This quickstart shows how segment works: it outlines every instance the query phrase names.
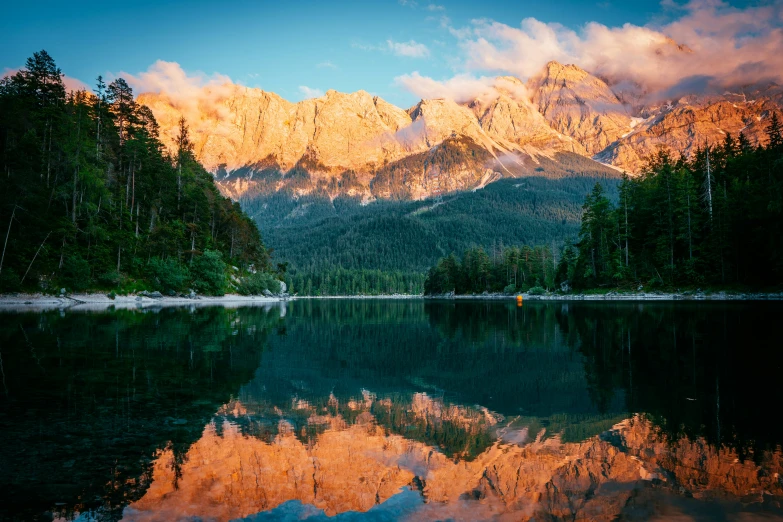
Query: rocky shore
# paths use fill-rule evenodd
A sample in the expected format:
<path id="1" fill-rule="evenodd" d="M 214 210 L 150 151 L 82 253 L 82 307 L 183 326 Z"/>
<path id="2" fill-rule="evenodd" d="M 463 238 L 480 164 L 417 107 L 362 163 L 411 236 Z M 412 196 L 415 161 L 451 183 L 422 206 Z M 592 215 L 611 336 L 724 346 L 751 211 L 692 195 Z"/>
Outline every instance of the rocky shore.
<path id="1" fill-rule="evenodd" d="M 489 293 L 465 295 L 446 294 L 425 296 L 408 294 L 324 296 L 291 296 L 287 294 L 250 296 L 227 294 L 223 296 L 203 296 L 194 294 L 174 296 L 165 296 L 158 292 L 142 292 L 135 295 L 122 295 L 112 296 L 100 293 L 48 295 L 42 294 L 12 294 L 0 295 L 0 310 L 19 309 L 31 310 L 77 308 L 83 309 L 96 309 L 112 307 L 125 309 L 136 308 L 148 308 L 172 306 L 205 306 L 212 305 L 235 306 L 245 306 L 255 304 L 273 303 L 293 299 L 393 299 L 472 300 L 516 300 L 518 295 L 522 296 L 523 301 L 779 301 L 783 300 L 783 292 L 779 293 L 686 292 L 680 293 L 652 292 L 625 293 L 611 292 L 604 294 L 549 294 L 537 295 L 524 293 L 516 294 Z"/>
<path id="2" fill-rule="evenodd" d="M 172 306 L 190 306 L 223 305 L 241 306 L 274 303 L 288 299 L 288 295 L 274 296 L 246 296 L 234 294 L 227 294 L 223 296 L 203 296 L 194 294 L 175 296 L 165 296 L 157 292 L 142 292 L 136 295 L 119 295 L 111 297 L 106 294 L 93 293 L 85 294 L 64 294 L 58 295 L 30 294 L 14 294 L 0 295 L 0 310 L 19 309 L 28 310 L 61 309 L 77 307 L 81 309 L 98 309 L 111 307 L 124 309 L 139 308 L 148 308 Z"/>

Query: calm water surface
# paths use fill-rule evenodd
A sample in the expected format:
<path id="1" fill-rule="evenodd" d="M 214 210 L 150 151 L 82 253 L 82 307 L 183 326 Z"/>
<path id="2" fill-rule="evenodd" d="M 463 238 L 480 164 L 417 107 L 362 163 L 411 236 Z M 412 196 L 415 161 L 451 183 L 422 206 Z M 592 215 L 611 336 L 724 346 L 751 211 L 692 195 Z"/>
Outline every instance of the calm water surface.
<path id="1" fill-rule="evenodd" d="M 783 308 L 780 303 L 535 303 L 354 300 L 307 300 L 257 307 L 88 312 L 77 310 L 0 314 L 0 520 L 315 520 L 783 520 L 783 432 L 779 425 L 783 360 L 780 332 Z"/>

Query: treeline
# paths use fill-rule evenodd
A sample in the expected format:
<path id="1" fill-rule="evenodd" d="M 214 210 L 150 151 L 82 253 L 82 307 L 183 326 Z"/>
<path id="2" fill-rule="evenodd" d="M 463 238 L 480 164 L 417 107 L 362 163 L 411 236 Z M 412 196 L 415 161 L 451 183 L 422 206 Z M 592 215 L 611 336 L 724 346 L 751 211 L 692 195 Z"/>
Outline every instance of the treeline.
<path id="1" fill-rule="evenodd" d="M 579 230 L 581 209 L 585 196 L 597 181 L 604 183 L 609 194 L 615 194 L 619 178 L 603 178 L 594 173 L 549 179 L 542 174 L 529 177 L 499 180 L 475 192 L 468 191 L 422 201 L 377 201 L 363 206 L 360 199 L 345 197 L 330 198 L 320 194 L 295 197 L 292 193 L 283 192 L 243 197 L 240 201 L 244 210 L 255 218 L 267 244 L 274 248 L 275 255 L 303 272 L 316 272 L 341 266 L 345 269 L 373 269 L 424 273 L 440 258 L 452 252 L 462 252 L 474 245 L 490 248 L 493 240 L 509 245 L 549 243 L 552 238 L 575 236 Z"/>
<path id="2" fill-rule="evenodd" d="M 19 72 L 0 80 L 0 156 L 3 170 L 0 179 L 0 226 L 3 248 L 0 263 L 0 291 L 35 290 L 54 291 L 62 287 L 70 291 L 101 288 L 131 291 L 145 288 L 178 293 L 190 288 L 203 293 L 220 294 L 239 285 L 243 274 L 268 271 L 271 263 L 256 227 L 237 204 L 220 195 L 210 174 L 196 161 L 184 118 L 180 120 L 176 152 L 170 154 L 160 141 L 158 125 L 148 107 L 135 103 L 131 87 L 121 77 L 106 85 L 99 76 L 93 93 L 74 91 L 66 93 L 61 72 L 50 55 L 43 51 L 34 54 Z M 258 286 L 258 281 L 249 281 L 245 291 Z M 258 274 L 249 279 L 271 280 Z"/>
<path id="3" fill-rule="evenodd" d="M 636 178 L 624 178 L 620 185 L 618 203 L 613 205 L 598 184 L 585 201 L 578 245 L 578 257 L 566 256 L 557 281 L 567 281 L 575 288 L 642 285 L 670 287 L 708 285 L 719 287 L 736 286 L 760 288 L 774 287 L 783 283 L 783 134 L 777 114 L 772 113 L 767 129 L 768 142 L 766 146 L 753 147 L 741 133 L 738 140 L 727 134 L 723 145 L 700 149 L 691 160 L 673 158 L 662 150 L 650 162 L 643 174 Z"/>
<path id="4" fill-rule="evenodd" d="M 558 262 L 556 255 L 557 248 L 545 246 L 504 247 L 500 244 L 488 254 L 483 247 L 474 247 L 465 251 L 460 259 L 453 254 L 439 260 L 437 264 L 428 271 L 424 284 L 424 293 L 428 295 L 449 293 L 466 294 L 488 292 L 500 292 L 513 293 L 519 291 L 543 292 L 545 288 L 553 288 Z M 571 248 L 569 255 L 573 253 Z"/>
<path id="5" fill-rule="evenodd" d="M 551 244 L 551 238 L 574 236 L 578 233 L 584 195 L 589 192 L 598 179 L 605 184 L 608 194 L 616 194 L 617 179 L 577 174 L 551 179 L 538 175 L 524 178 L 499 180 L 476 192 L 464 192 L 425 201 L 377 201 L 367 205 L 348 197 L 329 198 L 317 195 L 302 196 L 295 199 L 286 192 L 244 198 L 240 201 L 246 212 L 255 218 L 268 245 L 274 247 L 275 256 L 290 263 L 286 281 L 301 295 L 315 295 L 328 276 L 331 294 L 360 293 L 388 293 L 390 287 L 407 294 L 413 281 L 414 293 L 422 291 L 426 270 L 450 252 L 462 252 L 474 245 L 482 245 L 488 253 L 495 237 L 495 252 L 500 245 Z M 517 273 L 517 279 L 530 285 L 532 281 L 526 274 Z M 527 251 L 528 262 L 534 267 L 541 264 Z M 344 275 L 339 276 L 340 284 L 334 289 L 337 269 Z M 503 282 L 500 291 L 507 285 L 503 268 Z M 378 276 L 376 270 L 382 271 L 385 276 Z M 305 289 L 309 278 L 310 290 Z"/>
<path id="6" fill-rule="evenodd" d="M 387 271 L 364 269 L 346 269 L 338 267 L 330 269 L 325 269 L 313 272 L 305 272 L 293 271 L 285 277 L 290 286 L 289 292 L 309 296 L 362 295 L 422 294 L 424 287 L 424 274 L 417 272 Z"/>
<path id="7" fill-rule="evenodd" d="M 740 133 L 739 140 L 727 135 L 722 145 L 699 149 L 692 159 L 674 158 L 664 150 L 659 151 L 638 178 L 623 177 L 616 205 L 601 183 L 597 183 L 584 202 L 578 240 L 574 243 L 568 241 L 559 248 L 547 246 L 493 249 L 491 255 L 478 246 L 466 250 L 461 259 L 453 255 L 441 259 L 428 272 L 424 287 L 425 294 L 501 292 L 612 288 L 670 288 L 706 286 L 713 287 L 775 288 L 783 283 L 783 129 L 774 112 L 767 127 L 768 145 L 755 147 Z"/>

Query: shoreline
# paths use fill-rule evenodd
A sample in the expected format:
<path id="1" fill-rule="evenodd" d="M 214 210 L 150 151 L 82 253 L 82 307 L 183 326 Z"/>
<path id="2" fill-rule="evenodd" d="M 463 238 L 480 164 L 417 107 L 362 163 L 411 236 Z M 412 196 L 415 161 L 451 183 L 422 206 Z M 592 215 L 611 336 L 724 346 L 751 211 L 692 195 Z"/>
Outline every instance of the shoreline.
<path id="1" fill-rule="evenodd" d="M 422 294 L 382 294 L 378 295 L 358 295 L 314 296 L 292 296 L 291 299 L 302 300 L 327 299 L 350 299 L 354 300 L 373 299 L 379 299 L 392 300 L 397 299 L 401 300 L 412 299 L 425 299 L 426 297 Z"/>
<path id="2" fill-rule="evenodd" d="M 43 310 L 62 309 L 99 310 L 113 307 L 117 309 L 149 309 L 182 306 L 200 306 L 221 305 L 246 306 L 258 304 L 265 305 L 283 302 L 289 299 L 284 297 L 246 296 L 234 294 L 227 294 L 223 296 L 198 296 L 194 298 L 165 296 L 161 297 L 151 297 L 140 295 L 117 296 L 113 299 L 102 293 L 89 293 L 87 294 L 72 294 L 63 296 L 32 294 L 0 295 L 0 311 L 21 310 Z"/>
<path id="3" fill-rule="evenodd" d="M 523 301 L 626 301 L 630 302 L 657 301 L 783 301 L 783 293 L 751 292 L 738 293 L 730 292 L 696 293 L 610 293 L 604 294 L 559 294 L 545 295 L 515 294 L 441 295 L 429 296 L 410 294 L 321 296 L 246 296 L 235 294 L 227 294 L 223 296 L 171 297 L 151 297 L 143 295 L 116 296 L 113 300 L 103 293 L 74 294 L 63 296 L 36 294 L 10 294 L 0 295 L 0 310 L 25 310 L 80 309 L 99 310 L 113 307 L 117 309 L 149 309 L 182 306 L 241 306 L 266 305 L 296 300 L 433 300 L 456 301 L 481 300 L 516 301 L 517 295 L 521 295 Z"/>
<path id="4" fill-rule="evenodd" d="M 710 293 L 647 293 L 643 292 L 635 293 L 580 294 L 529 295 L 525 293 L 509 295 L 503 294 L 451 295 L 425 296 L 425 299 L 446 300 L 515 300 L 521 294 L 523 301 L 658 301 L 778 301 L 783 300 L 783 292 L 778 293 L 758 292 L 741 292 L 737 293 L 721 291 Z"/>

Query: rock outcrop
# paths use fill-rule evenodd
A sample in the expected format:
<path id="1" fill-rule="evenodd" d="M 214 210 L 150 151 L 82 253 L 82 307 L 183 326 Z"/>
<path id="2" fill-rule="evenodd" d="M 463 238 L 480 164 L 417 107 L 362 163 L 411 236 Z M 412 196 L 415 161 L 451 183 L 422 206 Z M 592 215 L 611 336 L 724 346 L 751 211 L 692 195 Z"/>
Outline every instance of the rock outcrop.
<path id="1" fill-rule="evenodd" d="M 638 124 L 594 157 L 600 161 L 617 166 L 631 172 L 638 172 L 643 168 L 646 158 L 656 153 L 660 147 L 677 156 L 681 153 L 689 158 L 699 147 L 721 145 L 730 133 L 736 140 L 741 132 L 753 146 L 766 143 L 767 138 L 765 129 L 773 112 L 783 115 L 779 104 L 768 98 L 727 100 L 723 99 L 687 97 L 648 111 L 653 113 Z"/>
<path id="2" fill-rule="evenodd" d="M 605 82 L 574 65 L 563 65 L 554 61 L 548 63 L 542 72 L 528 81 L 527 87 L 537 108 L 555 130 L 574 139 L 581 144 L 589 155 L 597 154 L 630 130 L 632 125 L 631 109 L 622 103 Z"/>
<path id="3" fill-rule="evenodd" d="M 525 175 L 540 157 L 552 159 L 559 153 L 575 153 L 633 174 L 641 171 L 647 158 L 663 147 L 675 155 L 691 155 L 699 147 L 721 143 L 729 132 L 736 137 L 742 132 L 753 145 L 766 143 L 765 128 L 773 111 L 780 113 L 783 90 L 776 86 L 717 96 L 688 96 L 644 106 L 642 97 L 630 103 L 622 91 L 577 66 L 551 62 L 525 84 L 513 77 L 498 78 L 494 95 L 462 103 L 444 99 L 423 100 L 406 111 L 364 91 L 341 93 L 330 89 L 323 97 L 292 103 L 273 93 L 234 85 L 223 86 L 207 97 L 211 102 L 194 108 L 163 94 L 141 94 L 137 100 L 151 108 L 159 123 L 164 142 L 173 144 L 181 113 L 187 114 L 197 158 L 217 176 L 222 192 L 236 199 L 252 191 L 271 193 L 287 189 L 294 197 L 319 191 L 330 196 L 347 195 L 369 200 L 377 198 L 424 198 L 448 191 L 474 189 L 500 177 Z M 434 153 L 438 146 L 461 143 L 471 150 L 471 160 L 448 161 L 448 155 Z M 390 172 L 405 173 L 393 176 L 401 184 L 389 187 Z"/>

